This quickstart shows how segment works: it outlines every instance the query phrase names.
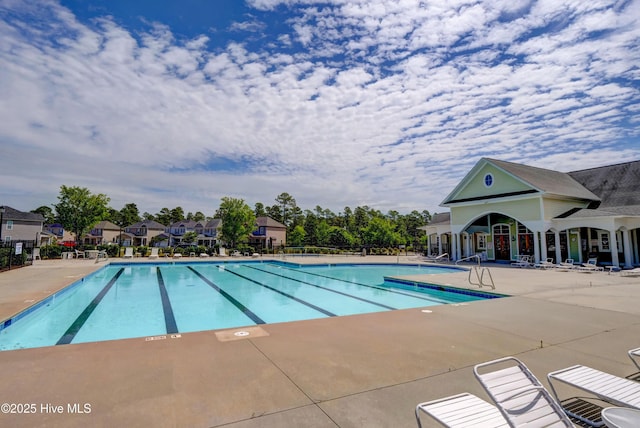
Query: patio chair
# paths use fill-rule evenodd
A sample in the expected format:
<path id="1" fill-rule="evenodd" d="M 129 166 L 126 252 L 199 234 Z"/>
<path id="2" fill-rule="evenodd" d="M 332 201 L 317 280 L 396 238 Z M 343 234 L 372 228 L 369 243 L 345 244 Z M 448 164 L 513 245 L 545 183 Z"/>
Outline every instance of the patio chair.
<path id="1" fill-rule="evenodd" d="M 479 426 L 487 428 L 500 428 L 509 426 L 498 408 L 470 393 L 469 392 L 418 404 L 415 410 L 416 420 L 419 428 L 423 428 L 420 417 L 422 411 L 430 416 L 444 426 L 454 428 L 474 428 Z"/>
<path id="2" fill-rule="evenodd" d="M 75 257 L 76 259 L 81 258 L 85 258 L 85 253 L 76 249 L 75 252 Z"/>
<path id="3" fill-rule="evenodd" d="M 604 267 L 600 266 L 597 266 L 597 258 L 590 258 L 587 262 L 578 267 L 577 270 L 580 272 L 593 272 L 600 271 L 604 272 Z"/>
<path id="4" fill-rule="evenodd" d="M 577 365 L 552 372 L 548 374 L 548 378 L 551 389 L 554 395 L 563 406 L 569 415 L 578 417 L 582 419 L 579 415 L 573 414 L 572 409 L 565 404 L 570 400 L 560 401 L 554 386 L 554 382 L 560 382 L 588 393 L 592 395 L 597 399 L 605 402 L 607 407 L 612 405 L 640 409 L 640 383 L 635 381 L 623 378 L 588 367 L 580 365 Z"/>
<path id="5" fill-rule="evenodd" d="M 531 262 L 531 256 L 529 255 L 523 255 L 519 257 L 519 259 L 515 262 L 511 262 L 511 266 L 517 267 L 524 268 L 532 267 L 533 265 Z"/>
<path id="6" fill-rule="evenodd" d="M 149 256 L 149 259 L 157 259 L 159 256 L 159 248 L 155 247 L 152 247 L 151 250 L 151 252 Z"/>
<path id="7" fill-rule="evenodd" d="M 636 348 L 631 350 L 630 351 L 629 349 L 628 354 L 632 361 L 634 363 L 638 370 L 639 371 L 629 376 L 626 378 L 631 379 L 636 381 L 640 381 L 640 348 Z"/>
<path id="8" fill-rule="evenodd" d="M 640 268 L 632 268 L 634 269 L 625 270 L 621 270 L 620 272 L 620 276 L 631 277 L 635 277 L 640 276 Z"/>
<path id="9" fill-rule="evenodd" d="M 554 263 L 553 258 L 546 258 L 546 260 L 535 264 L 534 266 L 535 268 L 546 269 L 552 269 L 557 267 L 558 266 Z"/>
<path id="10" fill-rule="evenodd" d="M 507 357 L 479 364 L 474 367 L 474 373 L 476 377 L 496 404 L 498 408 L 511 427 L 523 426 L 566 427 L 573 427 L 573 424 L 566 414 L 561 406 L 551 395 L 527 367 L 515 357 Z"/>
<path id="11" fill-rule="evenodd" d="M 133 253 L 133 247 L 126 247 L 125 250 L 125 254 L 124 252 L 123 258 L 133 258 L 134 254 Z"/>
<path id="12" fill-rule="evenodd" d="M 567 259 L 563 262 L 561 262 L 555 267 L 559 270 L 564 271 L 572 270 L 576 268 L 576 266 L 574 263 L 574 259 Z"/>

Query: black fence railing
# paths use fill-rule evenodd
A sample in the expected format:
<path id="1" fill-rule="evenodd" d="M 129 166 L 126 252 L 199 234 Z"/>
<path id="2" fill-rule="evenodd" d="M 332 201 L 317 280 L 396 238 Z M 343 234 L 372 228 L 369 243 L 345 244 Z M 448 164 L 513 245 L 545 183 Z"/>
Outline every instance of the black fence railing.
<path id="1" fill-rule="evenodd" d="M 0 242 L 0 272 L 17 268 L 30 265 L 33 263 L 33 252 L 36 245 L 36 241 L 15 240 L 17 241 L 4 241 Z"/>

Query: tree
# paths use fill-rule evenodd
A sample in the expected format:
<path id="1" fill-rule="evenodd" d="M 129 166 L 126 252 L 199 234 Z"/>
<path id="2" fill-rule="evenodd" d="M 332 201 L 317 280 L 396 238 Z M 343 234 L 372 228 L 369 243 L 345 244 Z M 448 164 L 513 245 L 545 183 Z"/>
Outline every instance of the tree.
<path id="1" fill-rule="evenodd" d="M 192 219 L 197 222 L 202 222 L 206 220 L 206 216 L 201 211 L 197 211 L 193 216 L 193 218 Z"/>
<path id="2" fill-rule="evenodd" d="M 109 214 L 108 205 L 110 198 L 103 194 L 92 194 L 87 188 L 73 187 L 68 187 L 62 184 L 58 204 L 54 205 L 58 219 L 64 228 L 73 232 L 76 238 L 76 242 L 80 243 L 84 235 L 97 223 L 107 218 Z"/>
<path id="3" fill-rule="evenodd" d="M 392 222 L 388 219 L 379 217 L 373 217 L 366 228 L 362 230 L 363 241 L 366 245 L 375 246 L 394 246 L 397 244 L 402 243 L 402 239 L 399 233 L 395 232 Z"/>
<path id="4" fill-rule="evenodd" d="M 300 225 L 296 225 L 291 232 L 287 234 L 287 245 L 297 247 L 301 246 L 304 244 L 306 233 L 304 227 Z"/>
<path id="5" fill-rule="evenodd" d="M 281 221 L 288 229 L 291 224 L 293 219 L 294 208 L 296 207 L 296 202 L 294 198 L 288 193 L 284 192 L 279 195 L 275 199 L 281 209 L 282 214 L 281 216 L 282 220 Z"/>
<path id="6" fill-rule="evenodd" d="M 265 210 L 264 204 L 259 202 L 257 202 L 254 206 L 254 213 L 256 217 L 262 217 L 267 216 L 267 212 Z"/>
<path id="7" fill-rule="evenodd" d="M 170 219 L 171 219 L 169 224 L 182 221 L 185 217 L 184 211 L 183 208 L 178 206 L 179 207 L 174 208 L 170 213 Z"/>
<path id="8" fill-rule="evenodd" d="M 155 215 L 155 221 L 166 226 L 167 226 L 171 225 L 172 221 L 171 220 L 171 211 L 167 208 L 165 207 L 160 210 L 160 212 Z"/>
<path id="9" fill-rule="evenodd" d="M 141 221 L 141 219 L 137 205 L 134 203 L 127 203 L 119 212 L 120 216 L 119 220 L 116 224 L 120 226 L 126 227 Z"/>
<path id="10" fill-rule="evenodd" d="M 55 220 L 55 216 L 53 212 L 52 208 L 51 208 L 47 206 L 41 206 L 31 211 L 32 213 L 41 214 L 44 218 L 44 223 L 47 224 L 52 224 L 56 222 Z"/>
<path id="11" fill-rule="evenodd" d="M 183 234 L 182 241 L 186 244 L 193 244 L 197 239 L 198 235 L 195 231 L 189 231 Z"/>
<path id="12" fill-rule="evenodd" d="M 242 199 L 227 197 L 223 197 L 218 211 L 218 216 L 221 220 L 221 231 L 222 239 L 232 248 L 236 248 L 238 243 L 247 242 L 250 233 L 254 231 L 256 227 L 256 217 L 253 211 Z"/>

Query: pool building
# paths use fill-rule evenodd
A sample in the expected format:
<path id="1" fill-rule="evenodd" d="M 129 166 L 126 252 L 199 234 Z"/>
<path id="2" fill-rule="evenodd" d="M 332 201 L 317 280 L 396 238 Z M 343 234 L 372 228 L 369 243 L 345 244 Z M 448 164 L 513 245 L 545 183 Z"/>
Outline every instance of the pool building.
<path id="1" fill-rule="evenodd" d="M 440 206 L 449 208 L 451 212 L 434 215 L 431 224 L 422 227 L 427 232 L 429 252 L 440 254 L 447 253 L 455 260 L 478 254 L 485 260 L 509 262 L 523 255 L 532 256 L 536 262 L 549 258 L 557 262 L 572 259 L 577 263 L 585 262 L 590 258 L 597 258 L 599 265 L 631 267 L 640 265 L 639 247 L 640 211 L 640 161 L 635 161 L 566 173 L 483 157 L 442 202 Z"/>

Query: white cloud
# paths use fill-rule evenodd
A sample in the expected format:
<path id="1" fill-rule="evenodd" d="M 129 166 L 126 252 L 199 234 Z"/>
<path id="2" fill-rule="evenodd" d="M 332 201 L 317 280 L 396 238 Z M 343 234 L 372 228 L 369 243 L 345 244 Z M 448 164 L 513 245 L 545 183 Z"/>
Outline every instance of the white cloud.
<path id="1" fill-rule="evenodd" d="M 480 157 L 489 156 L 567 171 L 640 157 L 639 147 L 626 142 L 638 137 L 637 129 L 622 126 L 637 117 L 638 87 L 628 83 L 637 78 L 638 49 L 637 0 L 621 8 L 614 3 L 432 1 L 425 5 L 412 1 L 336 1 L 320 8 L 310 1 L 254 1 L 249 4 L 266 12 L 281 4 L 291 8 L 290 33 L 272 38 L 282 42 L 283 51 L 271 44 L 256 51 L 241 43 L 230 43 L 221 51 L 209 52 L 207 35 L 177 41 L 167 24 L 153 24 L 147 32 L 131 32 L 108 18 L 82 25 L 69 10 L 48 1 L 42 7 L 0 0 L 0 12 L 12 10 L 11 19 L 0 20 L 0 119 L 8 125 L 0 129 L 0 146 L 6 166 L 0 172 L 0 199 L 23 209 L 54 203 L 60 185 L 82 185 L 111 196 L 115 208 L 134 201 L 145 212 L 181 205 L 188 211 L 214 212 L 220 197 L 229 195 L 270 205 L 279 193 L 290 192 L 304 209 L 319 205 L 337 210 L 364 204 L 383 210 L 440 209 L 436 206 Z M 247 163 L 244 171 L 230 171 L 222 167 L 226 162 Z M 251 19 L 250 28 L 266 32 L 266 25 Z"/>

